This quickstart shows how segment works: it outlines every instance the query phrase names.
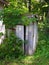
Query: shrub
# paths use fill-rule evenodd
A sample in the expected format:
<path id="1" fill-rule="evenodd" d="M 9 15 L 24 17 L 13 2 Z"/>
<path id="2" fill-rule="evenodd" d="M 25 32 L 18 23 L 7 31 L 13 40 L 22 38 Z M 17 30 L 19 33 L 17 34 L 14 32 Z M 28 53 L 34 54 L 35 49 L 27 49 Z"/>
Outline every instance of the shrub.
<path id="1" fill-rule="evenodd" d="M 23 55 L 22 45 L 23 41 L 17 37 L 12 33 L 11 34 L 9 38 L 5 38 L 4 42 L 0 45 L 0 59 L 9 58 L 17 58 L 22 55 Z"/>

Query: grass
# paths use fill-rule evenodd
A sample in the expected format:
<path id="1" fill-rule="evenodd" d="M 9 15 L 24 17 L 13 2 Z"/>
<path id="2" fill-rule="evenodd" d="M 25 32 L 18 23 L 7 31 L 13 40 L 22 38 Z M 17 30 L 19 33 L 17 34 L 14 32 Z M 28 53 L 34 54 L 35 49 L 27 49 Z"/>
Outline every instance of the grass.
<path id="1" fill-rule="evenodd" d="M 17 60 L 18 59 L 11 59 L 10 61 L 8 60 L 4 60 L 0 61 L 0 65 L 49 65 L 49 58 L 44 56 L 36 56 L 38 57 L 31 56 L 27 56 L 24 58 L 20 57 L 22 58 Z"/>

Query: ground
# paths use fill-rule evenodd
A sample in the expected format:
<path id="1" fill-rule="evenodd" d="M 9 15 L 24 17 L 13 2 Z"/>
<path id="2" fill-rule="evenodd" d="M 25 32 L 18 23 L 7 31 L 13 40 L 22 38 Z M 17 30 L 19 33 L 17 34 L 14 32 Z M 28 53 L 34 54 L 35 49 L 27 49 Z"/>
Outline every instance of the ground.
<path id="1" fill-rule="evenodd" d="M 44 57 L 45 56 L 41 57 L 43 56 L 39 57 L 36 58 L 32 56 L 28 56 L 22 59 L 21 57 L 21 60 L 17 60 L 17 59 L 9 61 L 5 60 L 4 61 L 0 61 L 0 65 L 49 65 L 49 59 Z"/>

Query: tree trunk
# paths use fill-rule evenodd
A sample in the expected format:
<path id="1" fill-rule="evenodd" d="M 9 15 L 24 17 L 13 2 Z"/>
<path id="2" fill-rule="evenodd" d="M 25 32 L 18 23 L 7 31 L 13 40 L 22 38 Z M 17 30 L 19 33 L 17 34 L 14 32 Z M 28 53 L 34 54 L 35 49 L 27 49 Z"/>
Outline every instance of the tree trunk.
<path id="1" fill-rule="evenodd" d="M 31 12 L 31 0 L 29 0 L 29 12 Z"/>

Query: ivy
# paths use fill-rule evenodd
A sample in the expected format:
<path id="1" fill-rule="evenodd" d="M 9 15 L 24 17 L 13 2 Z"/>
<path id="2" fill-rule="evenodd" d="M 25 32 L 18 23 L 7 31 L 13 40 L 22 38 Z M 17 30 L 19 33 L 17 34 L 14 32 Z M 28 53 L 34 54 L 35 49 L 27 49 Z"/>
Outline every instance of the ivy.
<path id="1" fill-rule="evenodd" d="M 29 25 L 31 23 L 29 22 L 36 21 L 36 18 L 29 18 L 23 14 L 29 13 L 28 12 L 28 9 L 27 8 L 23 6 L 23 8 L 15 8 L 9 7 L 4 9 L 4 15 L 3 13 L 4 16 L 3 18 L 4 22 L 5 26 L 6 24 L 6 28 L 12 28 L 19 24 L 25 25 Z"/>

